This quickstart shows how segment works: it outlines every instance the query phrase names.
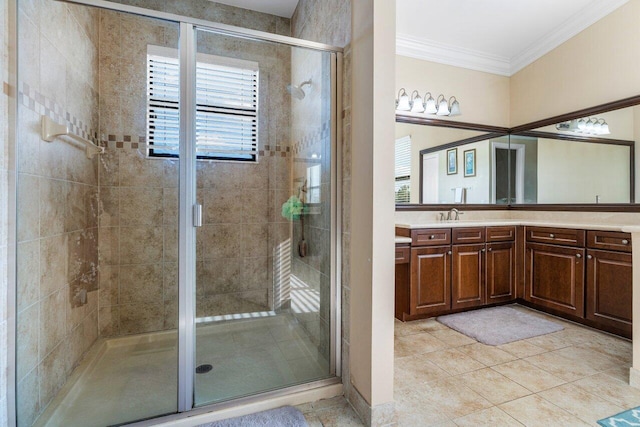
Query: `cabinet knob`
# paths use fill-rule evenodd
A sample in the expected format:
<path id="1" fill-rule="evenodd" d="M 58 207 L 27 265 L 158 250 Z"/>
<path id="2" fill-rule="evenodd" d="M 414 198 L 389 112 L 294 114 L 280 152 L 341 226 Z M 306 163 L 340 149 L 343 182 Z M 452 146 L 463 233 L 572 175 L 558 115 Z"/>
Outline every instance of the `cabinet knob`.
<path id="1" fill-rule="evenodd" d="M 577 255 L 576 253 L 576 258 L 581 258 L 582 256 L 582 255 L 578 253 Z"/>
<path id="2" fill-rule="evenodd" d="M 623 239 L 622 242 L 622 244 L 626 245 L 630 243 L 629 242 L 627 239 Z"/>
<path id="3" fill-rule="evenodd" d="M 485 250 L 484 248 L 480 250 L 482 251 L 480 252 L 483 252 L 484 254 Z"/>
<path id="4" fill-rule="evenodd" d="M 491 246 L 489 249 L 488 247 L 488 251 L 491 252 L 492 250 Z"/>
<path id="5" fill-rule="evenodd" d="M 551 238 L 555 238 L 555 235 L 554 234 L 550 234 L 549 237 Z"/>
<path id="6" fill-rule="evenodd" d="M 430 238 L 431 239 L 435 239 L 435 235 L 430 235 L 429 239 Z"/>
<path id="7" fill-rule="evenodd" d="M 449 255 L 453 254 L 452 253 L 452 251 L 450 250 L 446 253 Z"/>
<path id="8" fill-rule="evenodd" d="M 594 257 L 591 255 L 587 255 L 588 260 L 589 259 L 592 259 Z"/>

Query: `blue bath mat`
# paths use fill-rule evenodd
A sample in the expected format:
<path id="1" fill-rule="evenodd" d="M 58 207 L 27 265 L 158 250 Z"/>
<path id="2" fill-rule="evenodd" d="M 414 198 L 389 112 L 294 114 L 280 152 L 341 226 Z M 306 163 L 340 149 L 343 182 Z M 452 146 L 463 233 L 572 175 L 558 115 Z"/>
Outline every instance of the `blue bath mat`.
<path id="1" fill-rule="evenodd" d="M 288 427 L 308 427 L 305 417 L 298 409 L 290 406 L 283 407 L 229 419 L 218 421 L 197 426 L 198 427 Z"/>
<path id="2" fill-rule="evenodd" d="M 640 407 L 637 407 L 598 421 L 598 424 L 605 427 L 623 427 L 640 426 Z"/>

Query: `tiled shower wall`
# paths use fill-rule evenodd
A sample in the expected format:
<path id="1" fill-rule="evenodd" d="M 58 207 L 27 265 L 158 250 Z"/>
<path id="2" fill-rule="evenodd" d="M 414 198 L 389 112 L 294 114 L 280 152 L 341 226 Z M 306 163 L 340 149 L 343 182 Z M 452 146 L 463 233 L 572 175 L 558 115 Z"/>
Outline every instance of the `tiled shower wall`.
<path id="1" fill-rule="evenodd" d="M 43 141 L 39 134 L 40 115 L 47 115 L 60 123 L 69 123 L 76 134 L 94 136 L 98 125 L 97 14 L 81 7 L 54 1 L 32 2 L 20 1 L 19 5 L 20 57 L 18 91 L 19 112 L 17 153 L 18 182 L 17 351 L 18 408 L 19 425 L 29 425 L 47 406 L 98 335 L 97 286 L 98 263 L 97 242 L 98 158 L 87 159 L 84 150 L 76 144 L 57 139 L 50 143 Z"/>
<path id="2" fill-rule="evenodd" d="M 169 160 L 147 160 L 145 156 L 146 76 L 146 58 L 147 44 L 178 48 L 178 27 L 174 24 L 103 10 L 99 12 L 100 41 L 98 61 L 100 80 L 100 133 L 106 149 L 99 166 L 100 184 L 99 248 L 100 258 L 99 324 L 101 337 L 161 330 L 175 327 L 177 316 L 174 303 L 177 293 L 175 284 L 177 253 L 177 196 L 178 172 L 177 163 Z"/>
<path id="3" fill-rule="evenodd" d="M 100 11 L 100 131 L 107 141 L 107 152 L 100 165 L 100 194 L 102 209 L 100 217 L 100 330 L 102 336 L 114 336 L 175 328 L 177 319 L 177 247 L 178 161 L 146 158 L 145 144 L 146 124 L 146 44 L 178 48 L 178 28 L 168 23 L 106 11 Z M 273 310 L 273 266 L 279 262 L 273 249 L 290 238 L 290 224 L 280 216 L 280 207 L 290 194 L 289 98 L 285 86 L 290 80 L 290 48 L 204 33 L 199 33 L 198 52 L 256 61 L 260 67 L 259 164 L 198 161 L 198 197 L 204 208 L 204 226 L 197 232 L 197 317 Z M 269 15 L 237 10 L 213 3 L 204 10 L 200 1 L 170 2 L 128 1 L 124 3 L 153 8 L 176 7 L 175 13 L 245 24 L 258 29 L 289 34 L 288 20 Z M 238 16 L 248 16 L 247 21 L 236 22 Z"/>
<path id="4" fill-rule="evenodd" d="M 351 228 L 350 207 L 351 181 L 351 55 L 350 47 L 351 35 L 351 0 L 330 0 L 324 1 L 300 0 L 291 21 L 291 30 L 292 36 L 338 46 L 344 48 L 342 81 L 343 85 L 342 98 L 342 111 L 337 114 L 342 121 L 342 180 L 339 184 L 342 189 L 342 272 L 341 282 L 342 290 L 342 376 L 347 396 L 352 388 L 349 381 L 349 337 L 350 325 L 349 321 L 350 311 L 350 232 Z M 326 293 L 322 292 L 321 298 L 326 298 Z M 294 121 L 292 125 L 295 129 L 297 123 Z M 311 270 L 313 263 L 308 263 Z M 318 232 L 322 233 L 320 226 Z"/>
<path id="5" fill-rule="evenodd" d="M 310 211 L 293 224 L 292 277 L 294 288 L 307 288 L 306 292 L 319 300 L 319 310 L 294 309 L 293 312 L 307 331 L 313 343 L 319 347 L 320 351 L 328 360 L 330 348 L 331 278 L 330 251 L 331 199 L 330 195 L 331 161 L 331 97 L 330 56 L 319 52 L 297 49 L 292 54 L 292 84 L 297 85 L 304 81 L 312 81 L 311 85 L 303 87 L 307 95 L 301 100 L 292 98 L 291 118 L 292 122 L 291 132 L 293 144 L 293 184 L 297 194 L 299 188 L 306 184 L 308 192 L 303 196 Z M 309 171 L 320 166 L 320 183 L 308 182 Z M 307 251 L 304 257 L 300 254 L 298 247 L 302 239 L 302 228 L 303 224 Z M 316 197 L 319 190 L 319 200 L 309 200 L 310 196 Z M 311 188 L 319 184 L 319 188 Z"/>

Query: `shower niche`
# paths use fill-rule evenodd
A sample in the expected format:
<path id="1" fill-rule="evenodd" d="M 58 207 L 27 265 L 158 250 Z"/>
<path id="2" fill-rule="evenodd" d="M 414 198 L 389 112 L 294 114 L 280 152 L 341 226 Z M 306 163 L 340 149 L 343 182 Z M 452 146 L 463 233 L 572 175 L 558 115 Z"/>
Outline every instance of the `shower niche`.
<path id="1" fill-rule="evenodd" d="M 36 7 L 19 0 L 18 212 L 17 401 L 18 425 L 112 425 L 187 411 L 203 406 L 295 387 L 315 381 L 335 381 L 340 368 L 337 360 L 336 275 L 335 183 L 337 49 L 289 38 L 290 20 L 257 13 L 258 23 L 279 33 L 219 31 L 215 24 L 192 23 L 188 16 L 167 20 L 157 18 L 155 12 L 114 3 L 111 9 L 45 0 Z M 40 139 L 37 125 L 42 114 L 69 127 L 69 131 L 104 148 L 104 153 L 88 158 L 80 145 L 63 137 L 48 143 Z M 185 1 L 183 14 L 199 14 L 198 1 Z"/>

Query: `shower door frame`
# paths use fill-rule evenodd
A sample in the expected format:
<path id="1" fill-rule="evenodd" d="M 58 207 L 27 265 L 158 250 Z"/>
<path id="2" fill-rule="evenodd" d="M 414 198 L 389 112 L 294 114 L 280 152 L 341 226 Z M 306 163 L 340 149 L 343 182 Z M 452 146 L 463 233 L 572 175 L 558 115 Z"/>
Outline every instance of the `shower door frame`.
<path id="1" fill-rule="evenodd" d="M 173 420 L 235 406 L 341 383 L 341 256 L 342 211 L 341 180 L 342 151 L 341 144 L 342 126 L 338 116 L 342 103 L 342 81 L 343 49 L 335 46 L 224 24 L 102 0 L 55 0 L 64 2 L 94 7 L 172 22 L 180 25 L 179 53 L 180 57 L 180 106 L 179 229 L 179 269 L 178 370 L 178 413 L 159 417 L 146 421 L 139 421 L 136 425 L 153 425 L 160 420 Z M 331 54 L 330 68 L 331 78 L 331 167 L 330 224 L 331 305 L 330 352 L 330 371 L 333 377 L 199 407 L 194 406 L 195 345 L 196 319 L 195 307 L 196 267 L 196 227 L 194 213 L 196 202 L 196 166 L 195 123 L 196 99 L 195 94 L 196 34 L 197 29 L 219 34 L 259 41 L 272 42 Z"/>

